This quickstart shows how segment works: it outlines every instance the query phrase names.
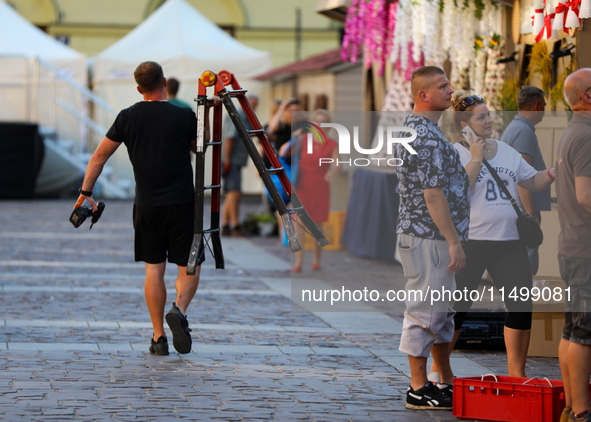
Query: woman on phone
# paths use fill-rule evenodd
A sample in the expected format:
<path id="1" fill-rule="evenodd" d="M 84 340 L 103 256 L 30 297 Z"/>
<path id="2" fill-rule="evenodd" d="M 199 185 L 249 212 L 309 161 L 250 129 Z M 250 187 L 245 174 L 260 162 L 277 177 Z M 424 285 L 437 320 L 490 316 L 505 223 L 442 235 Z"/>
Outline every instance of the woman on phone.
<path id="1" fill-rule="evenodd" d="M 520 241 L 516 225 L 517 215 L 509 200 L 483 163 L 483 159 L 487 160 L 500 177 L 513 197 L 518 198 L 517 186 L 536 192 L 546 189 L 554 180 L 555 173 L 554 168 L 538 171 L 528 164 L 516 150 L 504 143 L 490 138 L 493 128 L 490 113 L 483 99 L 477 95 L 469 95 L 465 92 L 457 92 L 452 99 L 455 130 L 460 134 L 455 145 L 460 155 L 461 161 L 470 177 L 471 187 L 471 208 L 469 232 L 469 239 L 463 246 L 466 257 L 466 266 L 456 274 L 456 289 L 463 292 L 477 290 L 483 274 L 487 270 L 497 288 L 504 288 L 504 301 L 508 311 L 505 322 L 504 335 L 507 354 L 509 376 L 524 377 L 526 360 L 531 331 L 532 305 L 529 295 L 527 301 L 508 297 L 515 287 L 518 296 L 521 288 L 532 289 L 532 280 L 526 246 Z M 462 296 L 462 300 L 455 303 L 455 333 L 449 352 L 453 350 L 465 317 L 473 304 L 469 294 Z M 432 372 L 437 372 L 436 368 L 432 367 Z"/>

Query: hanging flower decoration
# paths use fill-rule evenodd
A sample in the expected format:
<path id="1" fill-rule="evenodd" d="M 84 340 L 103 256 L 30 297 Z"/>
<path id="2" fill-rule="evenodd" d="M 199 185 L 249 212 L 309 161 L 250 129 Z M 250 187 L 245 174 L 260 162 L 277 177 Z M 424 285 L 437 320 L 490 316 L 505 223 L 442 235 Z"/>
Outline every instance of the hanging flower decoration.
<path id="1" fill-rule="evenodd" d="M 372 63 L 378 63 L 378 74 L 382 77 L 386 59 L 386 43 L 388 24 L 387 20 L 388 16 L 386 12 L 386 4 L 385 0 L 374 0 L 366 3 L 366 24 L 365 41 L 364 43 L 366 51 L 364 62 L 366 68 L 370 68 Z"/>
<path id="2" fill-rule="evenodd" d="M 356 64 L 360 51 L 360 46 L 362 45 L 364 38 L 364 24 L 365 0 L 354 0 L 348 10 L 345 25 L 345 33 L 343 39 L 341 54 L 343 61 L 349 61 Z"/>
<path id="3" fill-rule="evenodd" d="M 489 41 L 488 48 L 490 49 L 494 49 L 499 47 L 501 38 L 500 34 L 494 33 L 490 39 Z"/>
<path id="4" fill-rule="evenodd" d="M 450 51 L 450 55 L 452 54 L 451 49 L 454 44 L 454 38 L 458 31 L 456 22 L 453 20 L 457 17 L 458 10 L 457 6 L 454 0 L 443 0 L 443 9 L 441 18 L 442 28 L 441 34 L 442 36 L 442 47 L 444 51 Z"/>
<path id="5" fill-rule="evenodd" d="M 411 21 L 410 17 L 412 12 L 412 0 L 400 0 L 394 4 L 393 19 L 393 27 L 390 59 L 398 73 L 394 74 L 398 76 L 403 77 L 405 81 L 410 81 L 412 73 L 415 69 L 424 65 L 422 54 L 417 62 L 414 61 L 412 56 L 413 52 L 413 43 L 411 37 Z"/>
<path id="6" fill-rule="evenodd" d="M 411 0 L 400 0 L 396 3 L 394 19 L 394 29 L 392 49 L 390 57 L 390 61 L 396 64 L 399 71 L 406 71 L 409 67 L 409 52 L 412 48 L 411 37 L 411 28 L 410 15 L 412 6 L 411 4 Z"/>
<path id="7" fill-rule="evenodd" d="M 422 32 L 425 43 L 422 47 L 423 54 L 426 64 L 442 67 L 445 59 L 441 46 L 440 27 L 441 27 L 440 18 L 440 6 L 439 2 L 431 0 L 423 0 L 423 9 L 420 15 L 422 23 Z"/>
<path id="8" fill-rule="evenodd" d="M 475 38 L 474 47 L 477 52 L 485 48 L 484 42 L 484 38 L 478 35 L 476 35 Z"/>
<path id="9" fill-rule="evenodd" d="M 457 22 L 462 22 L 461 27 L 459 31 L 461 35 L 461 42 L 453 48 L 457 48 L 458 52 L 457 58 L 458 66 L 461 70 L 468 69 L 475 56 L 474 43 L 466 41 L 474 39 L 475 33 L 475 28 L 477 28 L 477 22 L 475 16 L 476 9 L 474 2 L 469 2 L 461 11 L 460 15 L 461 19 Z"/>
<path id="10" fill-rule="evenodd" d="M 581 27 L 581 19 L 591 17 L 591 0 L 559 0 L 555 10 L 547 0 L 544 0 L 543 4 L 540 4 L 535 7 L 535 13 L 532 17 L 533 33 L 537 44 L 542 40 L 547 40 L 558 39 L 558 35 L 557 30 L 561 30 L 566 31 L 570 28 L 577 28 Z"/>
<path id="11" fill-rule="evenodd" d="M 344 61 L 356 62 L 362 52 L 366 69 L 376 64 L 379 75 L 383 75 L 387 60 L 393 63 L 399 74 L 405 77 L 421 63 L 442 66 L 446 58 L 452 63 L 452 84 L 465 85 L 469 79 L 481 79 L 488 70 L 490 54 L 480 55 L 481 51 L 486 52 L 491 49 L 498 49 L 500 44 L 500 36 L 493 32 L 500 21 L 500 7 L 490 0 L 352 0 L 345 22 L 345 31 L 341 53 Z M 591 0 L 562 0 L 564 4 L 563 16 L 571 11 L 583 9 Z M 540 32 L 543 26 L 545 38 L 553 34 L 547 32 L 556 22 L 546 19 L 545 12 L 540 23 Z"/>
<path id="12" fill-rule="evenodd" d="M 398 2 L 393 2 L 389 4 L 387 24 L 387 29 L 386 36 L 384 42 L 386 50 L 385 51 L 384 57 L 390 57 L 393 49 L 393 45 L 392 41 L 394 36 L 396 20 L 396 10 L 398 6 Z"/>
<path id="13" fill-rule="evenodd" d="M 569 0 L 566 5 L 567 5 L 569 9 L 567 15 L 565 26 L 568 28 L 577 28 L 581 26 L 581 21 L 579 16 L 580 12 L 579 8 L 581 4 L 581 0 Z"/>
<path id="14" fill-rule="evenodd" d="M 587 18 L 591 18 L 591 0 L 582 0 L 580 4 L 579 11 L 579 19 Z"/>

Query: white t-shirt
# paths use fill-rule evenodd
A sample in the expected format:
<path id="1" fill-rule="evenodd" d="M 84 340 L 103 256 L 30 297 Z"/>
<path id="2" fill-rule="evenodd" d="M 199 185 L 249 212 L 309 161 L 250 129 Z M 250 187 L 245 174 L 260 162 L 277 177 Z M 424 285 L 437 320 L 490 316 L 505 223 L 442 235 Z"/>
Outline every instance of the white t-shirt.
<path id="1" fill-rule="evenodd" d="M 469 235 L 469 240 L 488 240 L 497 241 L 518 240 L 519 236 L 516 225 L 517 215 L 510 201 L 500 189 L 497 183 L 487 168 L 483 165 L 471 193 L 471 205 Z M 503 142 L 496 141 L 498 148 L 497 153 L 493 159 L 488 161 L 503 181 L 514 198 L 518 198 L 517 184 L 536 175 L 537 171 L 523 159 L 517 151 Z M 457 142 L 455 146 L 459 152 L 462 165 L 466 166 L 472 159 L 470 151 Z"/>

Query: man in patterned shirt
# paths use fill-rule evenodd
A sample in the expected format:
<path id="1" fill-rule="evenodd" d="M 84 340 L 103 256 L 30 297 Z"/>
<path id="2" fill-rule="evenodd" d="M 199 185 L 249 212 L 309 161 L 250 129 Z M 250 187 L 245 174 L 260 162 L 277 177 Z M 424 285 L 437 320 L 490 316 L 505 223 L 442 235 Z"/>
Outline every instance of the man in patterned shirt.
<path id="1" fill-rule="evenodd" d="M 452 410 L 453 374 L 450 366 L 448 348 L 454 334 L 454 326 L 451 293 L 431 304 L 432 292 L 445 290 L 451 292 L 455 290 L 455 274 L 465 266 L 465 255 L 460 242 L 467 240 L 470 214 L 470 183 L 457 151 L 445 138 L 437 124 L 442 112 L 450 106 L 453 91 L 443 70 L 433 66 L 426 66 L 416 70 L 412 76 L 411 89 L 415 105 L 413 111 L 406 119 L 404 125 L 414 130 L 417 136 L 411 145 L 417 154 L 413 154 L 400 143 L 394 151 L 395 157 L 401 159 L 403 163 L 397 170 L 400 198 L 399 220 L 397 225 L 398 247 L 405 276 L 408 280 L 406 287 L 406 308 L 399 350 L 409 355 L 411 374 L 411 385 L 408 390 L 406 407 L 414 409 L 439 409 Z M 435 385 L 427 379 L 426 364 L 430 351 L 439 370 L 443 383 Z"/>

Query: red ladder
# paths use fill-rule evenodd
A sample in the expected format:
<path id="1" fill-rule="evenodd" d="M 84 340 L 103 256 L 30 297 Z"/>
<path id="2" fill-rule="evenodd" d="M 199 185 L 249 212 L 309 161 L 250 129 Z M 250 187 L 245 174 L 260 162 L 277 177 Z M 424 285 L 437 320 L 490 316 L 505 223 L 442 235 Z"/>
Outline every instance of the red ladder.
<path id="1" fill-rule="evenodd" d="M 197 107 L 197 142 L 195 180 L 195 208 L 194 235 L 186 274 L 194 274 L 200 257 L 204 254 L 204 237 L 209 234 L 212 244 L 212 251 L 216 264 L 216 268 L 224 269 L 224 261 L 220 235 L 220 194 L 222 111 L 223 103 L 241 139 L 280 215 L 287 235 L 291 250 L 295 253 L 301 249 L 291 215 L 296 214 L 302 224 L 321 246 L 326 246 L 328 241 L 307 213 L 293 189 L 285 170 L 281 165 L 271 145 L 265 132 L 245 95 L 247 91 L 241 87 L 233 74 L 224 70 L 216 74 L 210 71 L 203 72 L 199 80 Z M 214 86 L 215 95 L 220 97 L 222 103 L 213 107 L 212 142 L 204 142 L 205 124 L 205 109 L 207 101 L 207 88 Z M 211 225 L 209 229 L 203 229 L 204 190 L 211 190 Z M 205 152 L 206 146 L 212 146 L 212 184 L 204 186 Z M 289 197 L 293 207 L 288 210 L 270 175 L 277 175 L 283 188 Z M 267 169 L 261 156 L 250 136 L 257 136 L 273 167 Z M 251 130 L 246 129 L 231 98 L 237 99 L 251 126 Z M 230 90 L 226 89 L 228 85 L 232 86 Z"/>

